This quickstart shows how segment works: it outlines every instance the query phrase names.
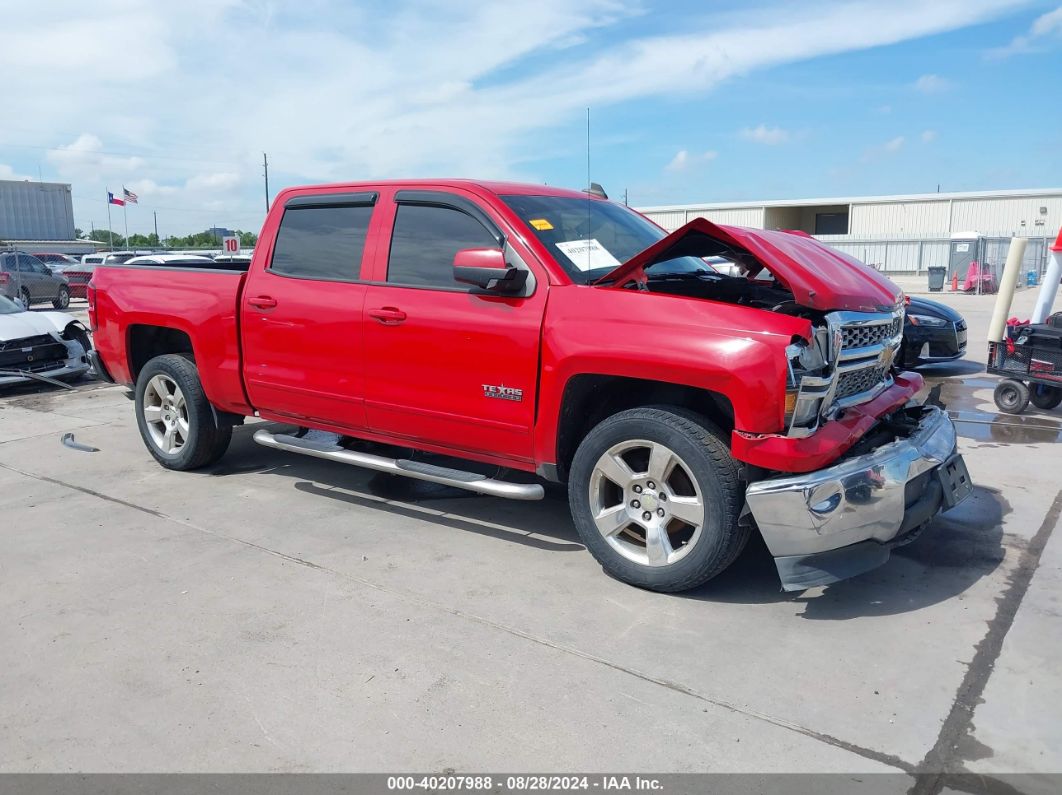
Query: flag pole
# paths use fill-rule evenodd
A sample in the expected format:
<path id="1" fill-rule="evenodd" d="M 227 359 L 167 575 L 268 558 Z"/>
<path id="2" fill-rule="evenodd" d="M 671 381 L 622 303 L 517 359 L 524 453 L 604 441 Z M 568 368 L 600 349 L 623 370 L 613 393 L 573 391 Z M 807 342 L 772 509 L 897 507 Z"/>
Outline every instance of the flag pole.
<path id="1" fill-rule="evenodd" d="M 111 219 L 111 215 L 110 208 L 111 204 L 110 199 L 110 193 L 108 189 L 107 194 L 107 206 L 108 228 L 110 243 L 110 248 L 113 252 L 113 231 Z"/>
<path id="2" fill-rule="evenodd" d="M 125 234 L 125 246 L 128 251 L 129 248 L 129 239 L 127 217 L 127 206 L 128 202 L 124 200 L 123 207 L 123 211 Z"/>

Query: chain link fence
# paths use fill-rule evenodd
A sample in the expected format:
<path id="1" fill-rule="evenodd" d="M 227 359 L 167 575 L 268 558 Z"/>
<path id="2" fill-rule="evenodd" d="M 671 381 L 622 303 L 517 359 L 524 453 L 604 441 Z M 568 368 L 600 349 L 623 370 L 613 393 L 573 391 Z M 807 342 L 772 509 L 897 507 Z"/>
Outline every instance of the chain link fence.
<path id="1" fill-rule="evenodd" d="M 938 266 L 949 268 L 951 246 L 953 242 L 950 238 L 875 240 L 831 239 L 831 236 L 819 236 L 820 241 L 848 254 L 883 272 L 899 275 L 916 275 L 925 273 L 929 267 Z M 998 280 L 1006 260 L 1011 237 L 984 237 L 968 242 L 979 247 L 974 259 L 993 272 Z M 1022 280 L 1028 272 L 1034 272 L 1039 283 L 1047 264 L 1051 239 L 1029 237 L 1022 265 Z M 961 280 L 965 275 L 964 271 L 958 274 Z"/>

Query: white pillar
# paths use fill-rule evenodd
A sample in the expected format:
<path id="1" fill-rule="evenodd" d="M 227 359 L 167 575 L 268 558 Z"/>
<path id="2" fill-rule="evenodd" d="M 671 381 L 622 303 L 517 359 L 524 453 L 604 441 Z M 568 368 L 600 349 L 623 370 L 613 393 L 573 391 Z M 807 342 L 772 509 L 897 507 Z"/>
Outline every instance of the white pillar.
<path id="1" fill-rule="evenodd" d="M 1010 310 L 1027 243 L 1027 238 L 1012 238 L 1009 248 L 1006 262 L 1001 278 L 993 313 L 989 327 L 988 336 L 988 342 L 998 342 L 1002 340 L 1006 326 L 1007 316 Z"/>

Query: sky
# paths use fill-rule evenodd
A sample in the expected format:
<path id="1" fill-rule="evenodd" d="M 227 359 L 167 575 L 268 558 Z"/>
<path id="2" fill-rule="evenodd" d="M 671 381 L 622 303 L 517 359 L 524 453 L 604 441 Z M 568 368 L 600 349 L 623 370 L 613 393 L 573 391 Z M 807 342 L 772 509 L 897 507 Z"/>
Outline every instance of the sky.
<path id="1" fill-rule="evenodd" d="M 0 0 L 3 40 L 0 50 L 0 178 L 71 182 L 76 224 L 85 230 L 107 226 L 106 190 L 130 189 L 140 198 L 128 211 L 129 232 L 150 232 L 156 211 L 161 235 L 192 233 L 214 225 L 257 231 L 265 212 L 262 153 L 269 153 L 271 194 L 287 185 L 386 178 L 447 176 L 536 182 L 580 188 L 587 182 L 587 108 L 590 178 L 634 206 L 703 202 L 1018 188 L 1054 188 L 1062 185 L 1062 12 L 1059 0 L 838 0 L 718 0 L 536 0 L 532 3 L 410 2 L 199 0 L 165 3 L 116 0 L 26 2 Z"/>

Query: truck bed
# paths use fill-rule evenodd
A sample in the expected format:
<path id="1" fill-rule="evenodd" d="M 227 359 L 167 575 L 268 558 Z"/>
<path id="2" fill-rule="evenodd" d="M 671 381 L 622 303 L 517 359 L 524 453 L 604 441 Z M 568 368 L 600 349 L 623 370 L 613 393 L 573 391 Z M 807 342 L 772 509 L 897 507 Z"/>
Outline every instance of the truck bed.
<path id="1" fill-rule="evenodd" d="M 91 282 L 96 292 L 95 316 L 98 324 L 94 334 L 95 345 L 115 381 L 132 387 L 139 340 L 152 333 L 153 328 L 175 329 L 195 342 L 194 353 L 205 393 L 216 408 L 239 413 L 251 413 L 242 382 L 239 340 L 238 308 L 246 275 L 246 270 L 157 265 L 143 266 L 108 265 L 97 267 Z"/>

